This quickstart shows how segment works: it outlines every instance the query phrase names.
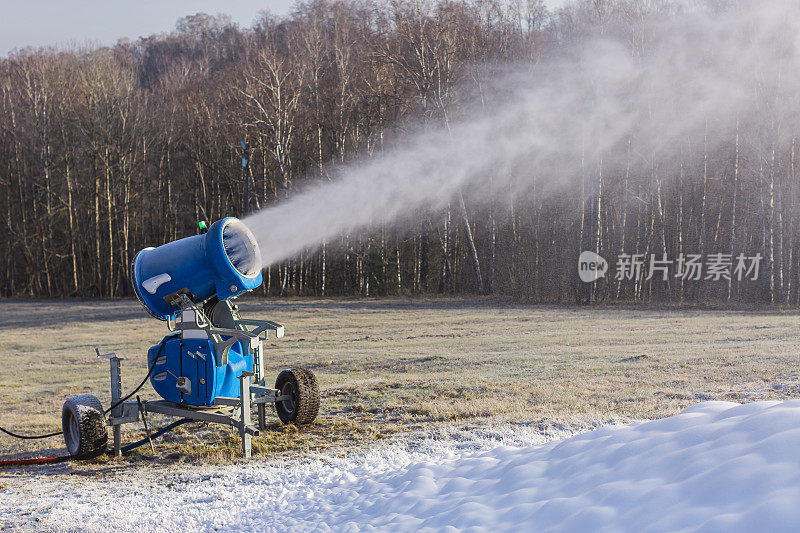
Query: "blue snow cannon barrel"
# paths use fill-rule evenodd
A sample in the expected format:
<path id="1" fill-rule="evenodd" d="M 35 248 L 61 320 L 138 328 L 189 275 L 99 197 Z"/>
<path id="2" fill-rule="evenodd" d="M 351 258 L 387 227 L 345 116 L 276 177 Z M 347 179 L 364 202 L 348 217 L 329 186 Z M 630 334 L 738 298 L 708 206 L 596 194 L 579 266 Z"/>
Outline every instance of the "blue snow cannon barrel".
<path id="1" fill-rule="evenodd" d="M 197 304 L 216 295 L 221 301 L 231 298 L 260 286 L 262 282 L 260 250 L 253 234 L 246 225 L 237 218 L 229 217 L 214 222 L 206 234 L 184 238 L 155 248 L 145 248 L 137 253 L 131 264 L 131 279 L 136 295 L 147 311 L 160 320 L 177 317 L 180 310 L 169 303 L 176 292 L 184 293 Z"/>

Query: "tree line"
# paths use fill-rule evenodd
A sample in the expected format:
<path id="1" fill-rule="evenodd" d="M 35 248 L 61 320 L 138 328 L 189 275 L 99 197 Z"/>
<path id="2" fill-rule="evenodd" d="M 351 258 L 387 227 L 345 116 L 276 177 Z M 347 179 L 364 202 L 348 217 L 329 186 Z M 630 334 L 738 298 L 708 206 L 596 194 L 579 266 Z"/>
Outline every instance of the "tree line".
<path id="1" fill-rule="evenodd" d="M 600 27 L 627 32 L 648 15 L 677 9 L 670 2 L 642 0 L 583 0 L 552 12 L 539 0 L 505 3 L 490 0 L 399 0 L 390 2 L 318 0 L 299 4 L 286 18 L 265 13 L 249 28 L 239 28 L 226 17 L 199 14 L 179 20 L 174 31 L 108 47 L 21 50 L 0 59 L 0 212 L 4 213 L 0 244 L 0 295 L 68 298 L 130 296 L 129 269 L 135 251 L 196 233 L 197 221 L 245 214 L 280 202 L 310 183 L 327 181 L 336 167 L 381 153 L 382 148 L 424 124 L 440 124 L 467 110 L 493 73 L 507 65 L 529 69 Z M 474 204 L 461 196 L 440 212 L 421 214 L 412 228 L 373 227 L 264 270 L 266 295 L 379 295 L 435 293 L 493 293 L 543 301 L 624 300 L 731 301 L 800 305 L 800 224 L 794 135 L 769 136 L 777 109 L 761 123 L 746 123 L 727 139 L 686 139 L 693 147 L 667 180 L 651 173 L 594 165 L 569 192 L 524 195 L 498 204 Z M 652 258 L 683 259 L 694 252 L 703 258 L 718 252 L 731 257 L 728 277 L 681 276 L 673 263 L 666 278 L 653 274 Z M 589 285 L 578 279 L 578 256 L 582 250 L 593 250 L 610 262 L 608 275 Z M 758 279 L 736 276 L 736 257 L 761 257 Z M 620 252 L 641 261 L 641 268 L 628 275 L 614 276 Z M 249 166 L 242 168 L 242 141 L 248 144 Z"/>

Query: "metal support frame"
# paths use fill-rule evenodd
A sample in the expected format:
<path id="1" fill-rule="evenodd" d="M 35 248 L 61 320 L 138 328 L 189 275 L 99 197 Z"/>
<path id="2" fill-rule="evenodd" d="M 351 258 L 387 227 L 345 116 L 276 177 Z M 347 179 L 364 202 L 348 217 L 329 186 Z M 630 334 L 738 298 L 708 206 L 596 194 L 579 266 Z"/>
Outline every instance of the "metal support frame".
<path id="1" fill-rule="evenodd" d="M 186 418 L 229 426 L 237 429 L 241 440 L 242 458 L 250 458 L 252 453 L 252 436 L 259 436 L 259 429 L 253 426 L 252 421 L 251 404 L 255 403 L 261 408 L 267 403 L 284 400 L 288 397 L 280 395 L 280 391 L 251 383 L 253 372 L 244 372 L 239 376 L 240 384 L 239 398 L 218 397 L 213 407 L 190 407 L 162 400 L 149 401 L 143 400 L 127 401 L 114 408 L 107 422 L 114 430 L 114 456 L 121 456 L 122 424 L 138 421 L 140 412 L 144 420 L 147 413 L 155 413 L 167 416 Z M 122 358 L 112 357 L 110 361 L 112 385 L 112 405 L 121 399 L 121 371 L 120 362 Z M 259 428 L 264 429 L 261 424 L 259 419 Z"/>
<path id="2" fill-rule="evenodd" d="M 282 325 L 269 321 L 237 318 L 234 322 L 237 329 L 218 328 L 213 326 L 200 308 L 183 294 L 176 293 L 174 304 L 181 308 L 180 321 L 168 320 L 168 327 L 171 331 L 180 330 L 183 336 L 188 330 L 202 330 L 213 343 L 218 364 L 226 363 L 228 351 L 233 344 L 241 341 L 252 350 L 254 359 L 253 372 L 244 371 L 240 377 L 239 398 L 216 397 L 213 407 L 188 406 L 161 400 L 149 401 L 145 400 L 127 401 L 113 408 L 106 423 L 113 427 L 114 441 L 114 456 L 122 456 L 122 424 L 137 422 L 140 414 L 145 422 L 147 412 L 225 425 L 237 428 L 241 441 L 242 456 L 250 459 L 252 451 L 252 436 L 259 436 L 259 430 L 266 429 L 266 404 L 284 400 L 288 398 L 279 391 L 265 386 L 262 335 L 265 339 L 271 330 L 277 338 L 283 337 L 284 329 Z M 122 399 L 121 358 L 112 353 L 101 355 L 96 349 L 98 357 L 108 357 L 110 362 L 112 406 Z M 258 415 L 257 428 L 252 425 L 251 404 L 256 405 Z M 148 436 L 150 430 L 145 426 Z"/>

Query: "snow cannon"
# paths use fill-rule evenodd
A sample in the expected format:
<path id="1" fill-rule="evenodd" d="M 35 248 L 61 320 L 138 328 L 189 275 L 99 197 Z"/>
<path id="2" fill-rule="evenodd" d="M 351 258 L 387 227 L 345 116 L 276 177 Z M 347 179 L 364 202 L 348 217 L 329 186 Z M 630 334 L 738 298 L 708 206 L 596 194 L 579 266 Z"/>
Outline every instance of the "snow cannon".
<path id="1" fill-rule="evenodd" d="M 316 377 L 309 369 L 290 368 L 280 371 L 273 387 L 265 381 L 264 340 L 272 333 L 277 338 L 283 338 L 285 328 L 276 322 L 242 318 L 234 299 L 262 284 L 260 251 L 255 237 L 242 221 L 229 216 L 210 225 L 206 233 L 181 239 L 153 248 L 145 248 L 136 254 L 131 265 L 131 280 L 136 296 L 149 314 L 165 322 L 171 332 L 147 352 L 148 375 L 137 389 L 123 397 L 120 358 L 112 353 L 97 356 L 109 358 L 111 367 L 111 407 L 105 411 L 96 396 L 82 395 L 68 399 L 62 412 L 62 425 L 68 449 L 73 456 L 87 456 L 104 451 L 107 443 L 106 426 L 112 426 L 114 434 L 114 455 L 123 454 L 121 425 L 142 420 L 147 431 L 147 413 L 153 413 L 238 427 L 244 458 L 251 454 L 251 437 L 266 429 L 266 404 L 273 403 L 280 422 L 300 425 L 313 423 L 318 413 L 320 401 Z M 128 401 L 148 381 L 162 399 L 149 401 Z M 257 409 L 257 427 L 252 424 L 252 406 Z"/>
<path id="2" fill-rule="evenodd" d="M 245 224 L 236 218 L 229 217 L 211 224 L 207 233 L 177 240 L 155 248 L 146 248 L 137 253 L 133 260 L 131 268 L 131 279 L 136 296 L 148 312 L 157 319 L 164 320 L 176 317 L 181 308 L 181 294 L 194 302 L 203 302 L 214 296 L 220 300 L 227 300 L 260 286 L 262 282 L 260 250 L 253 234 Z"/>

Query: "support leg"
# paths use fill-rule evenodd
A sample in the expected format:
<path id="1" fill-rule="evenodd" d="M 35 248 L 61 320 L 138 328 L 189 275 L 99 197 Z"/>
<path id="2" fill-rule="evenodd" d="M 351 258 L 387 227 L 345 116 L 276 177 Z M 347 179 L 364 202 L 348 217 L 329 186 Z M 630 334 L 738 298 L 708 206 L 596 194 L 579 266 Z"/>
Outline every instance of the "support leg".
<path id="1" fill-rule="evenodd" d="M 118 424 L 113 426 L 114 455 L 116 457 L 122 457 L 121 446 L 122 434 L 121 429 L 121 425 Z"/>
<path id="2" fill-rule="evenodd" d="M 247 429 L 251 424 L 251 417 L 250 388 L 252 372 L 243 372 L 240 378 L 240 397 L 241 413 L 239 425 L 239 430 L 242 446 L 242 450 L 243 458 L 248 459 L 251 457 L 251 436 Z"/>
<path id="3" fill-rule="evenodd" d="M 115 356 L 110 358 L 111 390 L 111 401 L 113 405 L 120 401 L 122 394 L 121 371 L 120 361 L 123 359 Z M 121 449 L 122 433 L 120 424 L 113 425 L 114 457 L 121 457 L 122 454 Z M 122 417 L 123 407 L 124 406 L 120 405 L 111 410 L 111 418 Z"/>
<path id="4" fill-rule="evenodd" d="M 263 352 L 263 345 L 260 340 L 257 346 L 253 353 L 254 359 L 255 384 L 265 386 Z M 266 408 L 265 404 L 261 403 L 257 404 L 258 430 L 266 430 Z"/>
<path id="5" fill-rule="evenodd" d="M 257 404 L 258 428 L 260 430 L 266 430 L 266 404 L 262 403 Z"/>

